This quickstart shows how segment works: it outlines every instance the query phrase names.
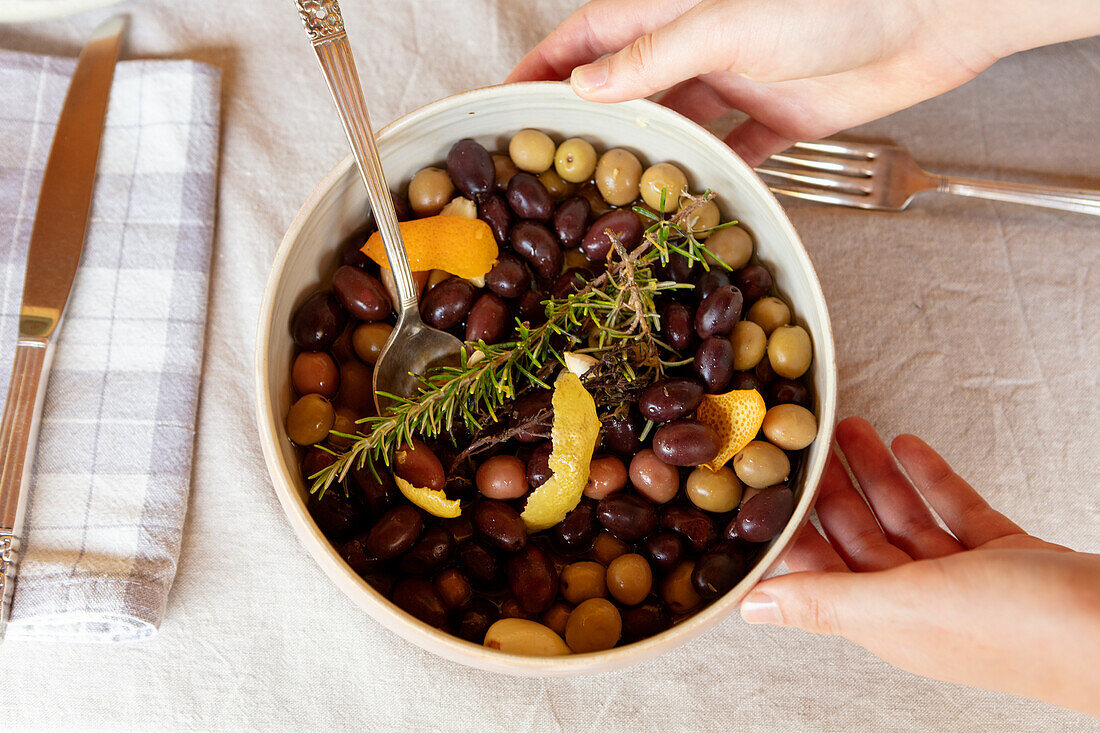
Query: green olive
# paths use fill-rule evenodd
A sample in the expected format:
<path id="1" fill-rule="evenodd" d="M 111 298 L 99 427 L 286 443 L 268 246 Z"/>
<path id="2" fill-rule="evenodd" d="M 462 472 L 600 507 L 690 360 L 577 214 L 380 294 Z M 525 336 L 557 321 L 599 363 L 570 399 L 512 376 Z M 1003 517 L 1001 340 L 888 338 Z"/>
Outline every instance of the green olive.
<path id="1" fill-rule="evenodd" d="M 758 324 L 751 321 L 739 321 L 734 326 L 730 337 L 730 341 L 734 351 L 734 370 L 743 371 L 753 369 L 764 357 L 767 345 L 767 337 L 764 331 Z"/>
<path id="2" fill-rule="evenodd" d="M 750 308 L 746 316 L 747 320 L 754 322 L 762 328 L 765 334 L 770 334 L 778 327 L 790 324 L 791 312 L 789 306 L 779 298 L 772 296 L 767 296 L 756 301 Z"/>
<path id="3" fill-rule="evenodd" d="M 413 176 L 408 188 L 408 197 L 410 205 L 416 215 L 422 217 L 438 214 L 454 195 L 454 186 L 446 171 L 436 167 L 429 167 L 421 170 Z"/>
<path id="4" fill-rule="evenodd" d="M 737 225 L 733 225 L 714 231 L 707 239 L 705 247 L 714 257 L 708 257 L 708 262 L 715 264 L 720 261 L 732 270 L 740 269 L 748 263 L 753 253 L 753 241 L 751 235 L 743 228 Z"/>
<path id="5" fill-rule="evenodd" d="M 594 147 L 587 141 L 581 138 L 570 138 L 561 143 L 557 149 L 554 160 L 554 167 L 558 175 L 567 182 L 580 183 L 588 180 L 592 176 L 596 166 L 597 154 Z"/>
<path id="6" fill-rule="evenodd" d="M 643 200 L 650 206 L 659 212 L 666 213 L 678 209 L 680 197 L 684 194 L 687 188 L 687 182 L 685 174 L 677 167 L 669 163 L 659 163 L 648 168 L 642 175 L 640 181 L 640 190 Z"/>
<path id="7" fill-rule="evenodd" d="M 687 226 L 695 235 L 697 240 L 707 240 L 713 233 L 712 229 L 719 224 L 721 216 L 716 203 L 712 199 L 695 208 L 687 217 Z"/>
<path id="8" fill-rule="evenodd" d="M 376 362 L 383 348 L 387 342 L 393 330 L 392 326 L 383 322 L 361 323 L 352 334 L 352 345 L 356 354 L 365 364 L 373 366 Z"/>
<path id="9" fill-rule="evenodd" d="M 653 573 L 648 561 L 641 554 L 630 553 L 621 556 L 612 561 L 607 568 L 606 579 L 609 592 L 616 600 L 625 605 L 637 605 L 646 599 L 652 587 Z"/>
<path id="10" fill-rule="evenodd" d="M 800 326 L 794 325 L 778 326 L 769 336 L 767 352 L 770 364 L 775 373 L 782 377 L 789 379 L 796 379 L 804 374 L 808 369 L 812 360 L 812 344 L 809 334 Z"/>
<path id="11" fill-rule="evenodd" d="M 554 200 L 559 200 L 571 195 L 574 189 L 574 184 L 564 180 L 552 167 L 539 175 L 538 179 L 546 189 L 547 191 Z"/>
<path id="12" fill-rule="evenodd" d="M 552 139 L 542 131 L 531 129 L 525 129 L 516 133 L 512 138 L 509 144 L 509 155 L 517 168 L 524 171 L 536 174 L 542 173 L 553 166 L 556 147 Z"/>
<path id="13" fill-rule="evenodd" d="M 607 591 L 604 565 L 594 561 L 580 561 L 569 564 L 562 569 L 560 579 L 560 590 L 562 598 L 571 603 L 578 604 L 588 599 L 604 597 Z"/>
<path id="14" fill-rule="evenodd" d="M 310 394 L 302 397 L 292 405 L 287 415 L 286 424 L 287 433 L 291 440 L 299 445 L 308 446 L 321 442 L 327 437 L 335 422 L 335 412 L 331 403 L 324 397 L 318 394 Z"/>
<path id="15" fill-rule="evenodd" d="M 566 642 L 573 652 L 580 653 L 601 651 L 612 648 L 618 643 L 622 629 L 622 620 L 618 609 L 609 601 L 603 598 L 591 598 L 578 605 L 570 614 L 566 624 Z"/>
<path id="16" fill-rule="evenodd" d="M 768 440 L 784 450 L 800 450 L 808 446 L 816 437 L 818 429 L 817 419 L 811 411 L 799 405 L 789 403 L 776 405 L 767 411 L 761 428 Z"/>
<path id="17" fill-rule="evenodd" d="M 733 470 L 725 465 L 714 471 L 704 466 L 699 466 L 692 471 L 685 484 L 685 492 L 692 503 L 702 510 L 715 513 L 722 513 L 731 511 L 739 505 L 742 492 L 742 486 Z"/>
<path id="18" fill-rule="evenodd" d="M 766 441 L 754 440 L 732 458 L 732 464 L 738 478 L 747 485 L 758 489 L 781 483 L 786 479 L 790 471 L 790 463 L 785 453 L 778 447 Z"/>
<path id="19" fill-rule="evenodd" d="M 624 206 L 631 203 L 638 197 L 642 168 L 640 161 L 633 153 L 621 148 L 615 148 L 606 152 L 600 157 L 595 170 L 595 182 L 600 194 L 606 203 L 615 206 Z"/>

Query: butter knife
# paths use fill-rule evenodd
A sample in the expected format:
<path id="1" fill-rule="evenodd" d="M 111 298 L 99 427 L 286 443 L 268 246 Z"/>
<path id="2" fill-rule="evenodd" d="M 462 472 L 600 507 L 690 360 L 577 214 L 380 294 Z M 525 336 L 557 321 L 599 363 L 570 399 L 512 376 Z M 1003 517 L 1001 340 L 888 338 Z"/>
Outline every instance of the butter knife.
<path id="1" fill-rule="evenodd" d="M 79 56 L 57 126 L 44 174 L 29 246 L 18 329 L 18 338 L 9 389 L 0 426 L 0 619 L 0 640 L 7 626 L 16 575 L 30 477 L 45 392 L 57 334 L 81 256 L 93 188 L 105 115 L 125 21 L 117 16 L 100 24 Z"/>

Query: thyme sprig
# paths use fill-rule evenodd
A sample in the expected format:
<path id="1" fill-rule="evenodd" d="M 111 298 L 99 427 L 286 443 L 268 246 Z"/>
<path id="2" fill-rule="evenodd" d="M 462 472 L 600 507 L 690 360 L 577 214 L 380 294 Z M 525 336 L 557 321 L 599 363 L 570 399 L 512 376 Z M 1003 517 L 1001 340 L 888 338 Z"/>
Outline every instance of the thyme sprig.
<path id="1" fill-rule="evenodd" d="M 625 404 L 631 395 L 665 373 L 664 368 L 684 363 L 681 355 L 657 337 L 661 321 L 654 302 L 659 293 L 693 286 L 657 278 L 654 265 L 666 264 L 674 252 L 709 269 L 706 249 L 686 224 L 691 214 L 713 196 L 709 191 L 700 197 L 688 196 L 677 213 L 667 219 L 639 206 L 635 211 L 651 220 L 639 245 L 630 251 L 613 237 L 606 270 L 575 292 L 543 301 L 546 321 L 537 325 L 517 320 L 513 340 L 494 344 L 466 342 L 457 365 L 436 367 L 426 375 L 421 375 L 415 396 L 384 395 L 392 399 L 388 414 L 362 419 L 363 435 L 343 436 L 355 441 L 341 453 L 331 451 L 336 461 L 312 476 L 311 492 L 323 494 L 334 482 L 343 482 L 350 470 L 368 465 L 374 473 L 378 464 L 389 465 L 395 449 L 419 435 L 431 438 L 451 434 L 458 424 L 474 435 L 490 424 L 498 423 L 519 394 L 533 385 L 547 390 L 555 363 L 564 363 L 562 351 L 572 350 L 596 356 L 600 367 L 589 380 L 593 389 L 607 393 L 596 398 L 606 406 Z M 479 451 L 491 446 L 491 438 L 478 444 Z M 498 435 L 507 440 L 508 429 Z"/>

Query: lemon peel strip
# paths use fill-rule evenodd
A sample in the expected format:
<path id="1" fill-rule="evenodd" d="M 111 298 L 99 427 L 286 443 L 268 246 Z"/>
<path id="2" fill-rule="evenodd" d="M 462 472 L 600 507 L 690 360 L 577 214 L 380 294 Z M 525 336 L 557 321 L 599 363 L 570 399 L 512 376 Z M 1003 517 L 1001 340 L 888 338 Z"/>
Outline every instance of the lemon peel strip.
<path id="1" fill-rule="evenodd" d="M 498 248 L 491 229 L 485 221 L 457 216 L 438 215 L 398 223 L 409 261 L 411 270 L 415 272 L 439 269 L 461 278 L 476 280 L 485 276 L 497 261 Z M 380 234 L 376 230 L 360 250 L 383 268 L 390 269 Z"/>
<path id="2" fill-rule="evenodd" d="M 444 491 L 421 487 L 417 487 L 398 476 L 394 476 L 396 485 L 404 496 L 412 503 L 432 515 L 442 518 L 454 518 L 460 516 L 461 512 L 459 499 L 448 499 Z"/>

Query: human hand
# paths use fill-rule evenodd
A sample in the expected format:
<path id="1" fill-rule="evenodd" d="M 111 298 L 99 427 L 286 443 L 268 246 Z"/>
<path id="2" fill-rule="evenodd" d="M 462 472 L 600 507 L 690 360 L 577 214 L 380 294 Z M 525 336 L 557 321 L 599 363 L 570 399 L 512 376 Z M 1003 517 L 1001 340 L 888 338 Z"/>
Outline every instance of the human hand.
<path id="1" fill-rule="evenodd" d="M 797 140 L 812 140 L 897 111 L 963 84 L 1001 57 L 1022 49 L 1100 32 L 1100 18 L 1090 0 L 1012 0 L 948 2 L 927 0 L 594 0 L 580 8 L 521 60 L 506 80 L 515 81 L 571 78 L 576 93 L 590 100 L 612 102 L 647 96 L 669 88 L 660 102 L 704 125 L 734 108 L 750 116 L 725 141 L 752 166 Z"/>
<path id="2" fill-rule="evenodd" d="M 890 663 L 917 674 L 1038 698 L 1094 714 L 1100 713 L 1100 687 L 1094 665 L 1100 657 L 1100 555 L 1078 553 L 1031 536 L 987 504 L 936 452 L 915 436 L 903 435 L 892 441 L 893 456 L 867 421 L 849 417 L 837 427 L 837 442 L 865 496 L 860 496 L 834 451 L 827 466 L 815 510 L 826 536 L 807 524 L 785 558 L 792 573 L 763 581 L 742 602 L 742 616 L 749 622 L 791 626 L 818 633 L 844 636 Z M 924 501 L 940 516 L 949 531 L 942 529 Z M 894 461 L 895 455 L 912 480 L 911 484 Z"/>

